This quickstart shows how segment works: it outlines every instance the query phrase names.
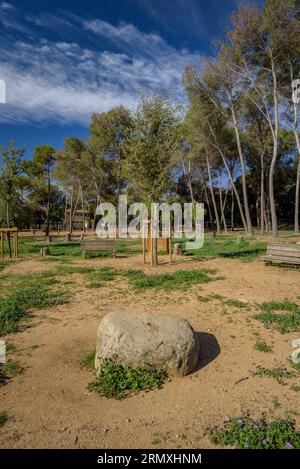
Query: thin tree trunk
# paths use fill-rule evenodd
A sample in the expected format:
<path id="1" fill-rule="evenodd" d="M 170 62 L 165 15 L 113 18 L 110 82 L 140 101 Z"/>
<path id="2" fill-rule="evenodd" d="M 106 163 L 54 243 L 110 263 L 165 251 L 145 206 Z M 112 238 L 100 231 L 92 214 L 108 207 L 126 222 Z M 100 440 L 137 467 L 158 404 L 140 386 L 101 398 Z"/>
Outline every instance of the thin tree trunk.
<path id="1" fill-rule="evenodd" d="M 48 236 L 49 236 L 50 226 L 50 199 L 51 187 L 50 174 L 50 170 L 48 170 L 47 181 L 48 181 L 47 198 L 47 207 L 46 220 L 45 235 Z"/>
<path id="2" fill-rule="evenodd" d="M 299 151 L 298 159 L 297 172 L 296 183 L 295 202 L 295 222 L 294 220 L 295 228 L 295 233 L 298 234 L 299 234 L 299 206 L 300 186 L 300 153 Z"/>
<path id="3" fill-rule="evenodd" d="M 244 157 L 242 149 L 241 141 L 234 108 L 232 105 L 231 110 L 233 120 L 233 124 L 236 136 L 238 152 L 241 164 L 242 174 L 242 185 L 244 205 L 247 225 L 247 230 L 248 234 L 253 235 L 253 230 L 250 212 L 249 207 L 247 190 L 246 177 L 246 171 Z"/>
<path id="4" fill-rule="evenodd" d="M 214 209 L 215 218 L 216 222 L 217 233 L 220 234 L 221 230 L 220 223 L 219 215 L 218 213 L 217 206 L 214 193 L 212 179 L 211 175 L 211 171 L 210 164 L 207 152 L 207 150 L 205 150 L 206 156 L 207 169 L 208 173 L 210 188 L 211 196 Z"/>
<path id="5" fill-rule="evenodd" d="M 208 123 L 211 132 L 214 138 L 215 143 L 215 147 L 216 147 L 221 157 L 225 167 L 228 174 L 229 179 L 234 191 L 237 201 L 243 225 L 246 232 L 248 231 L 247 224 L 242 207 L 239 195 L 236 189 L 232 176 L 231 172 L 226 161 L 226 159 L 223 152 L 220 148 L 218 144 L 216 136 L 210 124 Z"/>
<path id="6" fill-rule="evenodd" d="M 232 200 L 231 207 L 231 231 L 234 231 L 234 210 L 235 206 L 234 201 L 234 192 L 232 186 L 231 189 L 231 196 Z"/>
<path id="7" fill-rule="evenodd" d="M 272 225 L 272 234 L 274 238 L 278 238 L 278 226 L 276 210 L 274 192 L 274 176 L 276 164 L 278 156 L 278 146 L 279 124 L 279 116 L 278 101 L 277 78 L 275 68 L 274 60 L 271 55 L 272 72 L 273 80 L 273 89 L 274 111 L 274 128 L 272 133 L 273 139 L 273 152 L 269 175 L 269 192 L 270 206 Z"/>
<path id="8" fill-rule="evenodd" d="M 211 225 L 213 226 L 213 220 L 210 204 L 208 196 L 207 188 L 206 187 L 206 182 L 204 179 L 204 188 L 206 201 L 208 208 L 209 217 Z"/>
<path id="9" fill-rule="evenodd" d="M 71 187 L 70 201 L 70 205 L 69 222 L 69 232 L 72 236 L 73 228 L 73 200 L 74 190 L 74 186 Z"/>
<path id="10" fill-rule="evenodd" d="M 85 231 L 85 218 L 84 203 L 83 190 L 81 184 L 80 185 L 81 200 L 82 210 L 82 230 L 84 234 Z"/>
<path id="11" fill-rule="evenodd" d="M 219 190 L 220 206 L 221 216 L 224 228 L 225 233 L 228 234 L 226 221 L 224 213 L 223 203 L 222 192 L 222 185 L 221 176 L 221 172 L 220 170 L 219 177 Z"/>
<path id="12" fill-rule="evenodd" d="M 260 201 L 260 224 L 261 234 L 265 233 L 264 232 L 264 221 L 265 201 L 265 197 L 264 178 L 264 155 L 262 151 L 261 154 L 261 186 L 260 190 L 261 194 Z"/>

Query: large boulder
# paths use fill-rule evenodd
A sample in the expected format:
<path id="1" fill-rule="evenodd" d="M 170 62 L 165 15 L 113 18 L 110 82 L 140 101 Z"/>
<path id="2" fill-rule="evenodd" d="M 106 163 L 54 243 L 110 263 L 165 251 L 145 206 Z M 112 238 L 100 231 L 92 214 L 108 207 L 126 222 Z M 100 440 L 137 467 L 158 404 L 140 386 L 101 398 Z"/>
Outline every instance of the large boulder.
<path id="1" fill-rule="evenodd" d="M 101 359 L 115 356 L 118 363 L 134 367 L 143 364 L 148 364 L 154 367 L 162 369 L 170 375 L 177 376 L 187 375 L 195 369 L 198 360 L 199 350 L 199 345 L 191 325 L 183 318 L 171 315 L 155 313 L 136 313 L 115 312 L 106 315 L 100 325 L 97 336 L 95 367 L 98 372 L 101 366 Z"/>

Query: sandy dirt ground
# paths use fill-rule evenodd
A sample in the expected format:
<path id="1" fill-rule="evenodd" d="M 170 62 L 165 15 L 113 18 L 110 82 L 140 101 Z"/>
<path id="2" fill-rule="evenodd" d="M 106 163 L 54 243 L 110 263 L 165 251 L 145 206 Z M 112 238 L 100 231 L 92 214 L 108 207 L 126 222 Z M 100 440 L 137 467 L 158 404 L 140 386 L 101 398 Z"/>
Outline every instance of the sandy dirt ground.
<path id="1" fill-rule="evenodd" d="M 269 417 L 279 416 L 294 418 L 300 426 L 300 393 L 292 390 L 290 385 L 300 385 L 299 376 L 289 380 L 288 385 L 281 385 L 274 378 L 253 376 L 257 364 L 270 368 L 280 364 L 287 365 L 293 350 L 289 341 L 300 337 L 300 333 L 282 334 L 267 328 L 253 317 L 258 310 L 255 304 L 265 301 L 287 299 L 300 302 L 300 272 L 265 266 L 259 259 L 249 263 L 228 259 L 214 259 L 202 262 L 187 258 L 176 259 L 175 265 L 169 265 L 164 258 L 155 273 L 173 271 L 177 269 L 215 268 L 224 279 L 193 286 L 188 290 L 169 292 L 148 290 L 141 293 L 135 292 L 124 279 L 119 279 L 100 289 L 88 289 L 81 275 L 73 275 L 73 297 L 70 303 L 46 310 L 36 311 L 31 328 L 4 338 L 17 347 L 11 358 L 21 361 L 24 371 L 0 388 L 0 410 L 8 412 L 9 420 L 0 430 L 0 448 L 13 448 L 208 448 L 213 447 L 205 433 L 207 426 L 222 423 L 225 416 L 235 416 L 248 409 L 254 417 L 266 411 Z M 108 400 L 86 389 L 94 374 L 80 365 L 80 359 L 94 348 L 97 330 L 103 316 L 112 311 L 153 311 L 176 314 L 187 319 L 199 335 L 201 346 L 199 368 L 188 377 L 172 379 L 161 389 L 135 395 L 122 401 Z M 97 266 L 110 265 L 117 268 L 137 268 L 154 273 L 150 267 L 143 268 L 141 255 L 126 258 L 78 260 L 75 264 Z M 33 273 L 54 267 L 52 263 L 42 263 L 37 259 L 21 261 L 6 268 L 5 273 Z M 247 303 L 247 308 L 227 307 L 219 300 L 200 302 L 199 297 L 215 294 L 231 299 L 237 299 Z M 254 349 L 257 335 L 273 347 L 273 353 L 264 353 Z M 243 377 L 249 378 L 236 384 Z"/>

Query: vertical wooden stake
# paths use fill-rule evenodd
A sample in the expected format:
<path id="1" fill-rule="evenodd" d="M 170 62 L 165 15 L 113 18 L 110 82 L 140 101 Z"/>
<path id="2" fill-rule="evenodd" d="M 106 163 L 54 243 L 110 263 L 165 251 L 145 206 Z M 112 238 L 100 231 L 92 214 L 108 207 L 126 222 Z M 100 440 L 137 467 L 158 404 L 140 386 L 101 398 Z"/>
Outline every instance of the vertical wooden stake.
<path id="1" fill-rule="evenodd" d="M 169 256 L 170 262 L 172 265 L 172 240 L 171 235 L 168 240 L 169 248 Z"/>
<path id="2" fill-rule="evenodd" d="M 1 232 L 1 259 L 5 258 L 4 257 L 4 234 L 5 233 Z"/>

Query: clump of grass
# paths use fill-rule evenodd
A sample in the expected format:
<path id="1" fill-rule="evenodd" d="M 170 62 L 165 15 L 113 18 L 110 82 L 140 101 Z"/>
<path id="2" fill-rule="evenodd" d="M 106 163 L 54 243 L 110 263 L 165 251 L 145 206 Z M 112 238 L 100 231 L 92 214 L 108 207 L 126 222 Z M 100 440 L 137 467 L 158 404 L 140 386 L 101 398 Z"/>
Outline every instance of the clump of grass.
<path id="1" fill-rule="evenodd" d="M 293 385 L 289 388 L 295 392 L 300 392 L 300 386 L 296 385 Z"/>
<path id="2" fill-rule="evenodd" d="M 145 364 L 134 368 L 126 365 L 117 364 L 115 357 L 108 359 L 103 359 L 102 362 L 99 375 L 88 386 L 89 391 L 95 391 L 99 394 L 109 399 L 112 398 L 119 400 L 127 397 L 132 394 L 142 390 L 147 391 L 156 388 L 161 388 L 167 377 L 167 375 L 164 371 L 157 369 Z"/>
<path id="3" fill-rule="evenodd" d="M 107 282 L 113 281 L 119 273 L 113 269 L 113 268 L 109 266 L 105 266 L 101 268 L 99 269 L 101 270 L 93 271 L 90 277 L 92 280 L 87 286 L 90 288 L 99 288 L 103 286 Z"/>
<path id="4" fill-rule="evenodd" d="M 260 366 L 258 366 L 255 373 L 256 375 L 261 377 L 265 376 L 270 377 L 276 379 L 279 384 L 286 384 L 285 379 L 287 379 L 291 378 L 295 376 L 293 372 L 289 371 L 287 368 L 280 366 L 275 367 L 270 369 Z"/>
<path id="5" fill-rule="evenodd" d="M 214 427 L 209 429 L 208 433 L 212 442 L 219 445 L 226 446 L 230 446 L 241 449 L 300 449 L 300 433 L 295 426 L 295 422 L 283 419 L 268 420 L 265 416 L 259 419 L 253 419 L 248 415 L 236 418 L 226 417 L 225 422 L 223 427 Z"/>
<path id="6" fill-rule="evenodd" d="M 10 361 L 5 364 L 0 364 L 0 386 L 2 386 L 8 382 L 11 378 L 23 372 L 23 368 L 20 364 L 20 363 L 16 361 L 14 362 Z"/>
<path id="7" fill-rule="evenodd" d="M 2 411 L 1 413 L 0 411 L 0 427 L 1 427 L 5 424 L 8 419 L 8 415 L 7 413 Z"/>
<path id="8" fill-rule="evenodd" d="M 255 349 L 261 352 L 268 353 L 272 352 L 272 347 L 264 342 L 265 341 L 259 341 L 255 343 Z"/>
<path id="9" fill-rule="evenodd" d="M 94 349 L 86 354 L 81 358 L 80 363 L 83 367 L 89 369 L 89 370 L 93 370 L 94 368 L 95 360 L 96 350 L 94 347 Z"/>
<path id="10" fill-rule="evenodd" d="M 156 275 L 144 275 L 140 277 L 134 276 L 136 275 L 129 276 L 130 282 L 138 289 L 144 289 L 153 288 L 162 289 L 167 291 L 171 290 L 182 289 L 189 287 L 193 284 L 200 283 L 206 283 L 211 281 L 220 279 L 220 277 L 212 277 L 215 275 L 216 271 L 212 269 L 203 269 L 199 270 L 195 270 L 189 271 L 180 270 L 176 272 L 172 273 L 167 273 Z"/>
<path id="11" fill-rule="evenodd" d="M 289 300 L 285 300 L 281 302 L 274 302 L 274 301 L 261 304 L 260 307 L 263 311 L 255 316 L 255 318 L 262 322 L 267 326 L 271 327 L 272 326 L 280 332 L 285 333 L 296 331 L 300 330 L 300 306 L 293 302 L 287 301 Z M 276 313 L 276 311 L 280 311 L 280 313 Z"/>
<path id="12" fill-rule="evenodd" d="M 0 299 L 0 334 L 3 335 L 18 331 L 22 320 L 30 317 L 30 310 L 34 308 L 40 309 L 66 303 L 68 301 L 68 297 L 64 293 L 47 289 L 43 283 L 34 282 L 36 283 L 26 287 L 20 287 L 16 289 L 8 296 Z"/>
<path id="13" fill-rule="evenodd" d="M 241 309 L 247 308 L 248 307 L 247 303 L 245 303 L 242 301 L 235 299 L 225 299 L 223 302 L 224 305 L 231 306 Z"/>

